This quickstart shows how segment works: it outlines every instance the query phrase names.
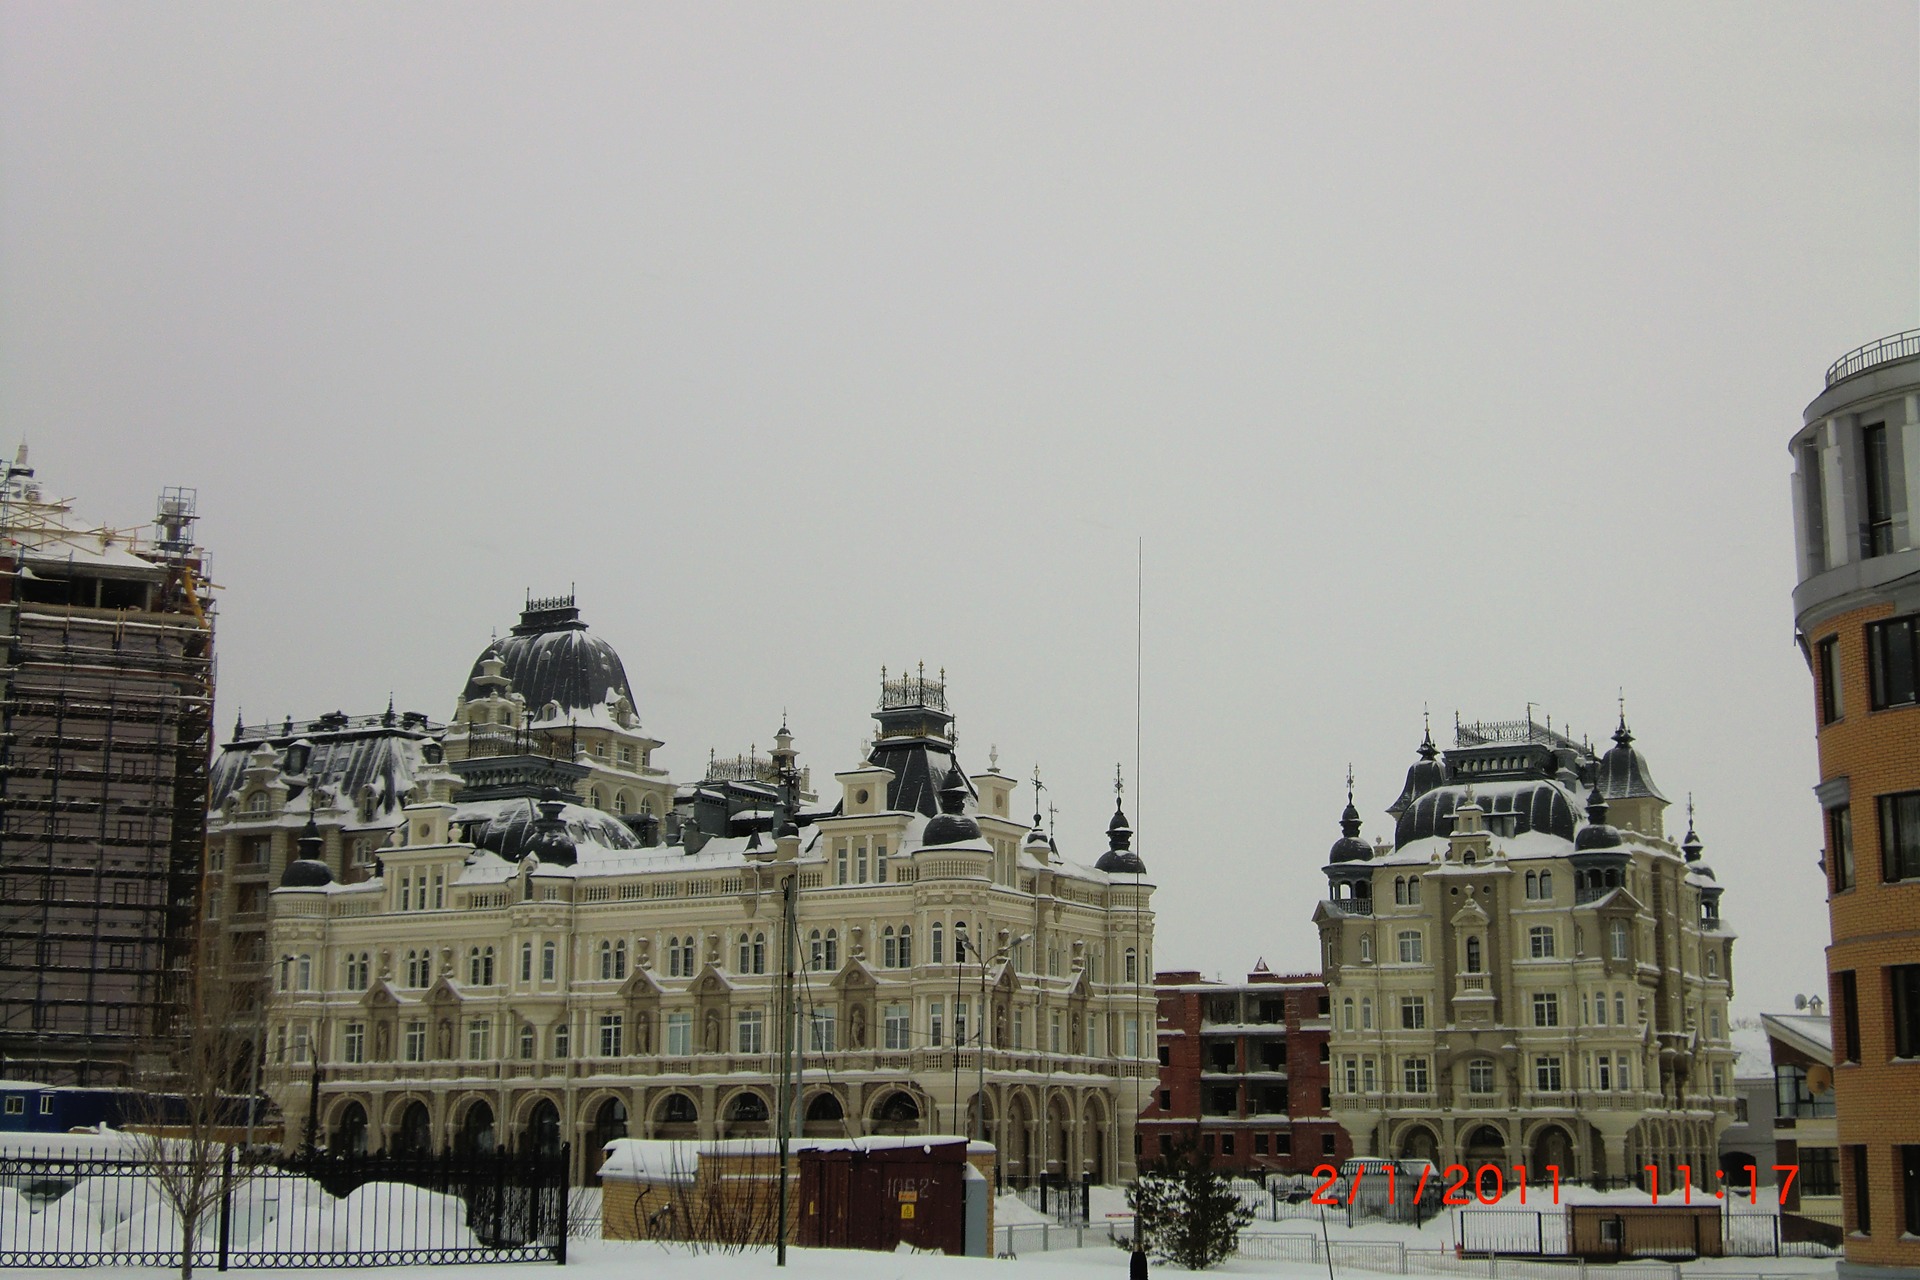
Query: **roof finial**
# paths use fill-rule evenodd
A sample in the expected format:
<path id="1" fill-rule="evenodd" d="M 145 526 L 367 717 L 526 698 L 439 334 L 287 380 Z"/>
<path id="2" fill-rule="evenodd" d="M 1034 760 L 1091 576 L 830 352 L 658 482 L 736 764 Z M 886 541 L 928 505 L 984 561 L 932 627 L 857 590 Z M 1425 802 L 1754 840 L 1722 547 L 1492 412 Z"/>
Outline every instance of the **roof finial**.
<path id="1" fill-rule="evenodd" d="M 989 759 L 990 763 L 990 772 L 998 773 L 998 756 L 997 743 L 990 745 Z"/>
<path id="2" fill-rule="evenodd" d="M 1348 761 L 1346 776 L 1347 795 L 1349 804 L 1351 804 L 1353 798 L 1354 778 L 1353 765 Z"/>
<path id="3" fill-rule="evenodd" d="M 1114 787 L 1116 794 L 1117 803 L 1123 799 L 1124 791 L 1124 782 L 1121 765 L 1116 763 L 1114 783 Z"/>
<path id="4" fill-rule="evenodd" d="M 1035 792 L 1035 810 L 1033 827 L 1037 831 L 1042 825 L 1041 797 L 1039 793 L 1046 788 L 1041 778 L 1040 766 L 1036 763 L 1032 775 L 1032 782 Z"/>

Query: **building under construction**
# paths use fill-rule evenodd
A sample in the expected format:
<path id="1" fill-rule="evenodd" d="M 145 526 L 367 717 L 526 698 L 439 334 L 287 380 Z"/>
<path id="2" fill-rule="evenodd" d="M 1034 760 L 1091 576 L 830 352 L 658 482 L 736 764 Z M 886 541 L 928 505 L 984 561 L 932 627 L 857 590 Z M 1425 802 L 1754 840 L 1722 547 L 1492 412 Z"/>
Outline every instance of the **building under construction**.
<path id="1" fill-rule="evenodd" d="M 146 1056 L 164 1051 L 193 946 L 203 853 L 213 685 L 213 610 L 203 551 L 193 543 L 194 491 L 165 489 L 152 528 L 120 529 L 86 523 L 63 501 L 44 497 L 22 447 L 0 484 L 0 1076 L 79 1084 L 118 1084 L 135 1078 Z"/>

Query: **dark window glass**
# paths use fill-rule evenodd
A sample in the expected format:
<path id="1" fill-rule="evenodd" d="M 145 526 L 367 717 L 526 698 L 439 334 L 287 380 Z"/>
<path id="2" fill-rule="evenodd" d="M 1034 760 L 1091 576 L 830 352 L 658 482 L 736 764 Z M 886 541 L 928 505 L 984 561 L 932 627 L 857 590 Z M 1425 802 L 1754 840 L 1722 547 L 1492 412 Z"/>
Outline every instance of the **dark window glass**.
<path id="1" fill-rule="evenodd" d="M 1831 1196 L 1839 1194 L 1838 1170 L 1838 1152 L 1836 1148 L 1800 1147 L 1799 1154 L 1801 1194 L 1808 1196 Z"/>
<path id="2" fill-rule="evenodd" d="M 1860 1040 L 1857 980 L 1855 970 L 1841 971 L 1837 976 L 1841 1009 L 1842 1044 L 1838 1046 L 1841 1061 L 1855 1063 L 1860 1061 L 1859 1044 Z"/>
<path id="3" fill-rule="evenodd" d="M 1821 453 L 1817 445 L 1810 444 L 1803 447 L 1800 454 L 1800 465 L 1806 516 L 1806 529 L 1808 544 L 1809 573 L 1821 573 L 1827 568 L 1827 527 L 1825 515 L 1825 499 Z"/>
<path id="4" fill-rule="evenodd" d="M 1286 1155 L 1291 1154 L 1291 1145 L 1290 1133 L 1279 1133 L 1274 1135 L 1274 1155 Z"/>
<path id="5" fill-rule="evenodd" d="M 1920 1145 L 1903 1145 L 1897 1149 L 1901 1166 L 1901 1186 L 1905 1220 L 1902 1227 L 1907 1234 L 1920 1234 Z"/>
<path id="6" fill-rule="evenodd" d="M 1889 967 L 1889 989 L 1893 1031 L 1894 1056 L 1901 1058 L 1920 1058 L 1920 965 L 1902 965 Z"/>
<path id="7" fill-rule="evenodd" d="M 1264 1133 L 1254 1135 L 1254 1154 L 1263 1156 L 1269 1154 L 1269 1136 Z"/>
<path id="8" fill-rule="evenodd" d="M 1865 520 L 1862 530 L 1862 548 L 1864 556 L 1871 557 L 1889 554 L 1893 549 L 1893 529 L 1887 437 L 1885 424 L 1875 424 L 1862 428 L 1861 437 L 1865 487 Z"/>
<path id="9" fill-rule="evenodd" d="M 1877 710 L 1892 706 L 1909 705 L 1916 701 L 1916 618 L 1909 616 L 1871 625 L 1867 629 L 1867 633 L 1872 708 Z"/>
<path id="10" fill-rule="evenodd" d="M 1889 882 L 1920 878 L 1920 791 L 1883 796 L 1879 798 L 1880 836 L 1883 865 L 1883 878 Z"/>
<path id="11" fill-rule="evenodd" d="M 1853 889 L 1856 881 L 1855 859 L 1851 823 L 1850 807 L 1842 805 L 1832 810 L 1829 815 L 1832 881 L 1834 893 Z"/>
<path id="12" fill-rule="evenodd" d="M 1842 693 L 1837 656 L 1837 637 L 1827 637 L 1819 642 L 1816 648 L 1816 660 L 1821 710 L 1822 724 L 1831 723 L 1841 718 L 1843 711 Z"/>
<path id="13" fill-rule="evenodd" d="M 1852 1229 L 1864 1235 L 1871 1235 L 1871 1200 L 1867 1164 L 1867 1149 L 1863 1144 L 1849 1147 L 1849 1168 L 1853 1205 Z"/>
<path id="14" fill-rule="evenodd" d="M 1232 1156 L 1235 1152 L 1235 1136 L 1229 1133 L 1221 1135 L 1221 1155 L 1226 1156 Z"/>
<path id="15" fill-rule="evenodd" d="M 1330 1132 L 1322 1134 L 1322 1153 L 1326 1155 L 1332 1155 L 1336 1153 L 1336 1135 Z"/>

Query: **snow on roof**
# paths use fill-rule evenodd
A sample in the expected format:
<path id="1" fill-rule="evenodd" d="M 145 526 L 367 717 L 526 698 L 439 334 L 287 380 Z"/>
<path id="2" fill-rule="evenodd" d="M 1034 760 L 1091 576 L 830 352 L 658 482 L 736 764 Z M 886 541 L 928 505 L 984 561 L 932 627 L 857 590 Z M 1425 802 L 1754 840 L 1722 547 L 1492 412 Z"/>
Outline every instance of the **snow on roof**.
<path id="1" fill-rule="evenodd" d="M 1830 1016 L 1825 1015 L 1797 1014 L 1763 1014 L 1761 1020 L 1762 1026 L 1770 1037 L 1778 1038 L 1797 1049 L 1814 1057 L 1826 1057 L 1830 1062 L 1833 1046 Z"/>

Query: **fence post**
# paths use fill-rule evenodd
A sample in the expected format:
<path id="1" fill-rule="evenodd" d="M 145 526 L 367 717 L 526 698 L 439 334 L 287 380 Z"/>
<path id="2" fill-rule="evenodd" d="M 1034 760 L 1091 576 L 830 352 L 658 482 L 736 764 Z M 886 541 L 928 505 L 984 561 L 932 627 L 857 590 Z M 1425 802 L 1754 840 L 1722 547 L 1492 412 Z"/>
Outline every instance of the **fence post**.
<path id="1" fill-rule="evenodd" d="M 1536 1254 L 1544 1257 L 1544 1213 L 1536 1210 Z"/>
<path id="2" fill-rule="evenodd" d="M 555 1252 L 556 1265 L 566 1266 L 567 1252 L 571 1224 L 570 1179 L 571 1165 L 570 1161 L 571 1143 L 562 1143 L 557 1171 L 559 1208 L 559 1230 Z M 778 1229 L 784 1234 L 786 1227 L 783 1222 Z"/>
<path id="3" fill-rule="evenodd" d="M 1780 1216 L 1776 1213 L 1771 1215 L 1773 1242 L 1773 1255 L 1777 1257 L 1781 1256 L 1781 1247 L 1782 1241 Z"/>
<path id="4" fill-rule="evenodd" d="M 1397 1273 L 1402 1274 L 1407 1274 L 1408 1270 L 1407 1255 L 1407 1250 L 1404 1243 L 1398 1243 L 1398 1258 Z"/>
<path id="5" fill-rule="evenodd" d="M 217 1270 L 223 1272 L 228 1270 L 230 1243 L 231 1209 L 231 1186 L 233 1163 L 232 1148 L 230 1144 L 224 1147 L 217 1235 L 218 1239 Z"/>

